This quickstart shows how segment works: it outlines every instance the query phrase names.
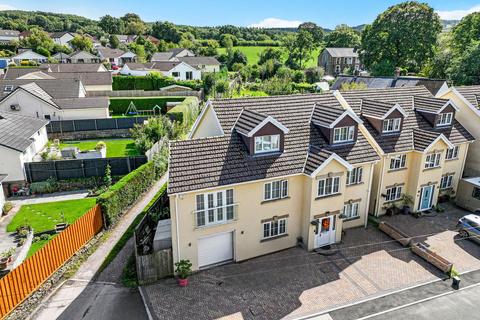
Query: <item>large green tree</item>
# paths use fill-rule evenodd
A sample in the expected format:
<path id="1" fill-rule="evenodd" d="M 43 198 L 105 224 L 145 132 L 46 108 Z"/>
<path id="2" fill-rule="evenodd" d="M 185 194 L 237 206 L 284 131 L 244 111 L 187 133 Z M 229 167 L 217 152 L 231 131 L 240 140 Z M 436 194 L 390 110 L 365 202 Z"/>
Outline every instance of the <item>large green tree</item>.
<path id="1" fill-rule="evenodd" d="M 361 43 L 361 36 L 359 32 L 344 24 L 336 27 L 332 32 L 328 33 L 325 37 L 325 47 L 346 48 L 350 48 L 359 47 Z"/>
<path id="2" fill-rule="evenodd" d="M 464 51 L 475 42 L 480 40 L 480 12 L 475 12 L 466 16 L 453 28 L 452 33 L 452 47 L 456 52 L 460 52 Z"/>
<path id="3" fill-rule="evenodd" d="M 438 15 L 428 4 L 415 2 L 404 2 L 389 8 L 378 16 L 372 24 L 366 26 L 363 32 L 361 46 L 361 58 L 366 67 L 370 69 L 383 69 L 382 74 L 376 75 L 392 75 L 396 67 L 405 68 L 409 71 L 413 72 L 417 72 L 433 57 L 437 38 L 442 29 L 440 19 Z M 389 68 L 378 68 L 379 63 L 384 66 L 389 65 Z"/>
<path id="4" fill-rule="evenodd" d="M 458 85 L 473 85 L 480 84 L 480 41 L 477 41 L 476 43 L 469 46 L 462 54 L 458 56 L 453 59 L 451 64 L 447 71 L 454 83 Z"/>
<path id="5" fill-rule="evenodd" d="M 170 22 L 156 22 L 152 27 L 152 35 L 161 40 L 164 40 L 168 42 L 179 43 L 182 37 L 182 34 L 174 24 Z"/>
<path id="6" fill-rule="evenodd" d="M 124 25 L 125 33 L 131 35 L 142 35 L 146 33 L 147 31 L 147 26 L 140 17 L 140 16 L 134 13 L 127 13 L 123 17 L 119 18 L 123 21 Z"/>
<path id="7" fill-rule="evenodd" d="M 71 44 L 74 49 L 77 50 L 90 52 L 93 48 L 93 44 L 91 39 L 88 37 L 84 35 L 77 35 L 71 40 Z"/>
<path id="8" fill-rule="evenodd" d="M 124 27 L 123 20 L 120 19 L 109 15 L 104 15 L 106 16 L 101 17 L 99 23 L 100 28 L 104 31 L 109 34 L 122 34 L 124 31 Z"/>
<path id="9" fill-rule="evenodd" d="M 42 30 L 38 28 L 34 28 L 30 30 L 31 34 L 27 37 L 21 40 L 20 45 L 26 48 L 31 48 L 36 51 L 38 47 L 46 50 L 52 52 L 54 47 L 54 43 L 49 34 Z"/>

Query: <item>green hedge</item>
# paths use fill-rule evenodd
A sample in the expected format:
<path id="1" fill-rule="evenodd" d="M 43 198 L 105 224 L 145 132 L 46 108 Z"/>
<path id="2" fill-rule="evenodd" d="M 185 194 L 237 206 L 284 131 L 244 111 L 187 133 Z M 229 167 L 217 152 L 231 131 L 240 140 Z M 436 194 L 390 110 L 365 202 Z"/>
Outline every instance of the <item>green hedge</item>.
<path id="1" fill-rule="evenodd" d="M 147 76 L 113 76 L 113 82 L 112 86 L 113 90 L 145 90 L 147 91 L 158 90 L 161 88 L 174 84 L 183 86 L 188 87 L 194 90 L 200 90 L 202 87 L 202 82 L 197 80 L 186 81 L 176 80 L 172 78 L 166 77 L 162 77 L 158 78 Z"/>
<path id="2" fill-rule="evenodd" d="M 167 96 L 163 97 L 147 97 L 135 98 L 131 97 L 127 98 L 110 98 L 110 104 L 109 109 L 113 115 L 124 115 L 132 100 L 137 110 L 152 110 L 157 104 L 161 109 L 162 114 L 165 114 L 167 110 L 167 102 L 180 102 L 186 99 L 185 97 L 171 96 Z"/>
<path id="3" fill-rule="evenodd" d="M 186 97 L 182 103 L 174 107 L 167 112 L 167 114 L 170 118 L 170 119 L 182 122 L 183 125 L 187 127 L 191 126 L 195 120 L 198 114 L 198 108 L 199 102 L 196 97 Z"/>
<path id="4" fill-rule="evenodd" d="M 112 186 L 104 193 L 97 198 L 97 203 L 102 207 L 102 211 L 107 220 L 107 224 L 114 223 L 128 207 L 135 203 L 140 196 L 154 184 L 161 173 L 156 172 L 154 162 L 150 161 L 125 176 Z"/>

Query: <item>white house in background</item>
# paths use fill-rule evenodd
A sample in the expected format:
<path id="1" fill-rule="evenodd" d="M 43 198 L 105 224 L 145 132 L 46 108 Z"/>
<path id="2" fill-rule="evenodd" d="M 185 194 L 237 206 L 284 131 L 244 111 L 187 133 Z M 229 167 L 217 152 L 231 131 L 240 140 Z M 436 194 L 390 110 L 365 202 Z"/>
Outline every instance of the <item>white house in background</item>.
<path id="1" fill-rule="evenodd" d="M 166 76 L 171 77 L 177 80 L 201 80 L 201 71 L 195 68 L 184 62 L 166 61 L 162 62 L 140 63 L 128 63 L 123 66 L 119 73 L 123 75 L 141 76 L 145 76 L 152 72 L 159 72 Z"/>
<path id="2" fill-rule="evenodd" d="M 101 59 L 97 56 L 85 51 L 78 51 L 73 53 L 72 53 L 67 60 L 68 63 L 75 63 L 100 63 Z"/>
<path id="3" fill-rule="evenodd" d="M 220 63 L 215 57 L 201 56 L 186 56 L 182 57 L 177 57 L 178 61 L 184 62 L 191 66 L 192 66 L 199 70 L 203 73 L 204 72 L 214 73 L 220 71 Z"/>
<path id="4" fill-rule="evenodd" d="M 0 43 L 5 44 L 7 44 L 11 42 L 12 41 L 17 40 L 18 42 L 19 38 L 20 32 L 15 30 L 6 30 L 2 29 L 1 31 L 0 29 Z"/>
<path id="5" fill-rule="evenodd" d="M 25 80 L 1 81 L 0 86 L 4 96 L 0 101 L 0 112 L 8 112 L 30 117 L 48 120 L 65 120 L 84 119 L 109 118 L 109 100 L 107 96 L 95 97 L 86 97 L 86 92 L 81 81 L 74 79 L 55 79 L 53 80 Z"/>
<path id="6" fill-rule="evenodd" d="M 75 34 L 68 32 L 52 32 L 54 33 L 50 33 L 50 36 L 55 43 L 55 44 L 62 45 L 66 46 L 71 47 L 70 41 L 71 42 L 75 36 Z"/>
<path id="7" fill-rule="evenodd" d="M 26 50 L 16 55 L 11 58 L 16 65 L 21 65 L 22 61 L 26 61 L 30 62 L 31 61 L 35 62 L 39 64 L 48 62 L 48 58 L 31 50 Z"/>
<path id="8" fill-rule="evenodd" d="M 170 50 L 165 52 L 160 52 L 154 53 L 151 59 L 151 62 L 174 61 L 178 61 L 177 58 L 184 57 L 194 57 L 195 55 L 193 52 L 187 49 L 183 48 L 174 48 Z"/>
<path id="9" fill-rule="evenodd" d="M 48 121 L 41 119 L 25 116 L 20 114 L 0 111 L 0 155 L 0 172 L 4 173 L 8 173 L 8 177 L 4 177 L 4 182 L 22 182 L 26 180 L 24 168 L 24 163 L 32 161 L 34 156 L 44 148 L 48 141 L 46 127 Z"/>
<path id="10" fill-rule="evenodd" d="M 115 66 L 122 66 L 126 63 L 135 62 L 136 60 L 136 54 L 132 52 L 128 51 L 126 52 L 122 50 L 103 47 L 97 49 L 98 51 L 98 55 L 101 59 L 102 61 L 106 61 Z"/>
<path id="11" fill-rule="evenodd" d="M 69 58 L 69 54 L 64 53 L 62 52 L 58 52 L 52 56 L 52 58 L 60 63 L 67 63 Z"/>

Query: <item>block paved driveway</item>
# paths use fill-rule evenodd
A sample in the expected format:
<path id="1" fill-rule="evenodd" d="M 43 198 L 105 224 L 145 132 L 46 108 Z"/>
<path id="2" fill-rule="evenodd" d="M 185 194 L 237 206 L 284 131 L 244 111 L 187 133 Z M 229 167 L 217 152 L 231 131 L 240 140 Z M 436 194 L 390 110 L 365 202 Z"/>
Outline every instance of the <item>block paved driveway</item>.
<path id="1" fill-rule="evenodd" d="M 342 244 L 338 245 L 339 251 L 333 255 L 324 256 L 298 248 L 294 248 L 239 263 L 226 265 L 200 272 L 192 276 L 188 287 L 180 288 L 172 278 L 144 287 L 146 302 L 155 319 L 291 319 L 372 297 L 392 291 L 443 277 L 442 273 L 432 266 L 395 242 L 373 227 L 346 230 Z M 452 213 L 450 209 L 444 216 L 418 219 L 408 216 L 398 216 L 387 219 L 404 227 L 412 223 L 416 235 L 433 234 L 424 240 L 443 253 L 448 252 L 460 271 L 476 268 L 480 268 L 479 245 L 456 238 L 454 233 L 444 229 L 454 227 L 460 211 Z M 447 226 L 444 221 L 451 221 Z"/>

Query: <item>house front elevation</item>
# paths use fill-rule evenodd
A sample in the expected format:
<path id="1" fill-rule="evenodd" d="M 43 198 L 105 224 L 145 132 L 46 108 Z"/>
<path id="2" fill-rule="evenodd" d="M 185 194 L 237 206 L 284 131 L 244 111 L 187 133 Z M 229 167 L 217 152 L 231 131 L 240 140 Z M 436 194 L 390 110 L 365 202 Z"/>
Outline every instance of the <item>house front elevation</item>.
<path id="1" fill-rule="evenodd" d="M 324 247 L 341 240 L 343 229 L 365 225 L 369 208 L 369 201 L 374 165 L 380 158 L 359 128 L 363 122 L 352 110 L 343 108 L 335 96 L 330 93 L 321 95 L 302 95 L 256 98 L 215 100 L 208 103 L 194 127 L 190 140 L 171 142 L 171 148 L 168 191 L 170 195 L 174 260 L 187 259 L 192 261 L 194 270 L 229 261 L 240 261 L 291 247 L 299 244 L 308 250 Z"/>

